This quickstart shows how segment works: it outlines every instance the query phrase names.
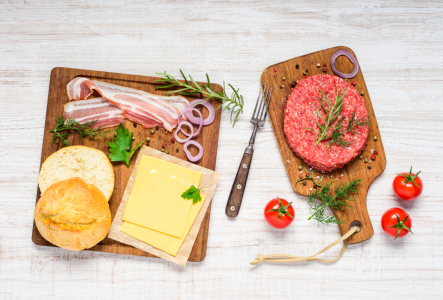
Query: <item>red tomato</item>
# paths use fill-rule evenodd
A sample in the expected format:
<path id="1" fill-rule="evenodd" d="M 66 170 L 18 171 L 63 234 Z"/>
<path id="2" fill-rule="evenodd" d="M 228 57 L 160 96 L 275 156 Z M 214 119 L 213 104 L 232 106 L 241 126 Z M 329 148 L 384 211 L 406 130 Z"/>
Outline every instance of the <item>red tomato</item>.
<path id="1" fill-rule="evenodd" d="M 284 199 L 282 199 L 278 198 L 273 199 L 269 201 L 264 210 L 264 215 L 266 220 L 271 226 L 275 228 L 280 229 L 284 228 L 288 226 L 292 223 L 294 214 L 294 210 L 292 206 L 291 207 L 292 202 L 290 203 Z"/>
<path id="2" fill-rule="evenodd" d="M 409 232 L 411 232 L 412 223 L 411 219 L 407 213 L 403 210 L 399 208 L 391 208 L 384 213 L 381 220 L 382 228 L 387 234 L 392 236 L 396 238 L 405 236 Z"/>
<path id="3" fill-rule="evenodd" d="M 406 173 L 398 174 L 395 178 L 393 182 L 393 189 L 396 196 L 401 199 L 406 201 L 410 201 L 416 199 L 421 194 L 423 189 L 423 185 L 422 180 L 417 176 L 421 171 L 416 174 L 412 173 L 412 166 L 410 172 Z"/>

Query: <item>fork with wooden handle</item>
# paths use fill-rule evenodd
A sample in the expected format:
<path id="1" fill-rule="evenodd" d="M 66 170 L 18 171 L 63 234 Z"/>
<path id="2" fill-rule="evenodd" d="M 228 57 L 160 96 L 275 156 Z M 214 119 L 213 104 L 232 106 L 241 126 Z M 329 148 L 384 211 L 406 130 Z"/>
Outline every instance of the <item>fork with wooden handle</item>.
<path id="1" fill-rule="evenodd" d="M 231 218 L 235 218 L 239 213 L 244 192 L 249 172 L 254 150 L 253 148 L 257 131 L 258 128 L 263 127 L 268 113 L 267 109 L 271 98 L 272 90 L 272 86 L 269 90 L 269 86 L 267 83 L 263 90 L 261 88 L 253 114 L 251 122 L 254 126 L 253 132 L 248 145 L 241 160 L 235 179 L 232 186 L 226 207 L 226 215 Z"/>

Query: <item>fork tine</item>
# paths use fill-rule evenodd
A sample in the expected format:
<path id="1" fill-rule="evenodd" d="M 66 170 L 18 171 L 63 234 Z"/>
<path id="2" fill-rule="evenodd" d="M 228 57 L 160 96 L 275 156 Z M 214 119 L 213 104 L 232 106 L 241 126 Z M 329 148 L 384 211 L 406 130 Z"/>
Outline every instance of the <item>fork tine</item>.
<path id="1" fill-rule="evenodd" d="M 262 90 L 261 88 L 257 99 L 257 100 L 255 108 L 253 114 L 253 119 L 255 116 L 258 105 L 260 101 L 260 98 L 262 94 Z"/>
<path id="2" fill-rule="evenodd" d="M 259 111 L 258 111 L 256 116 L 254 116 L 258 119 L 261 119 L 261 117 L 263 114 L 263 105 L 265 101 L 263 100 L 266 98 L 265 93 L 267 96 L 267 94 L 269 90 L 269 86 L 270 85 L 266 84 L 261 98 L 260 101 Z"/>
<path id="3" fill-rule="evenodd" d="M 268 100 L 265 100 L 266 105 L 266 109 L 265 114 L 263 121 L 266 121 L 267 113 L 268 115 L 269 106 L 270 102 L 273 89 L 273 86 L 272 86 L 270 91 L 269 98 Z"/>
<path id="4" fill-rule="evenodd" d="M 269 84 L 268 86 L 267 84 L 268 88 L 266 92 L 266 96 L 263 97 L 263 108 L 260 114 L 259 119 L 262 120 L 263 120 L 266 112 L 267 112 L 267 108 L 266 103 L 268 97 L 269 91 Z"/>

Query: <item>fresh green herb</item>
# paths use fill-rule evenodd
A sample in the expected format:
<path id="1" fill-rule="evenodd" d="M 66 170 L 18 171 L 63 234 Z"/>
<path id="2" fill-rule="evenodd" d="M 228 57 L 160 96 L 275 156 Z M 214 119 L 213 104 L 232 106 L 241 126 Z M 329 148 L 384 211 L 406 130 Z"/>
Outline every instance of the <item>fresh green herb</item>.
<path id="1" fill-rule="evenodd" d="M 56 128 L 48 132 L 53 133 L 52 143 L 59 144 L 57 143 L 62 142 L 66 146 L 70 146 L 67 138 L 71 130 L 78 132 L 80 136 L 80 140 L 83 140 L 84 137 L 88 137 L 92 139 L 98 136 L 102 137 L 111 132 L 111 130 L 102 131 L 102 127 L 92 128 L 96 123 L 97 120 L 88 121 L 83 124 L 79 123 L 73 119 L 65 119 L 61 116 L 56 119 Z"/>
<path id="2" fill-rule="evenodd" d="M 360 185 L 361 179 L 355 179 L 346 184 L 342 182 L 335 190 L 335 195 L 332 195 L 332 190 L 331 188 L 332 182 L 328 183 L 320 190 L 317 189 L 315 192 L 308 195 L 308 203 L 313 211 L 314 209 L 314 214 L 311 215 L 308 220 L 314 219 L 323 224 L 340 224 L 345 222 L 333 216 L 329 216 L 324 214 L 327 207 L 329 207 L 338 210 L 344 210 L 348 207 L 351 207 L 344 201 L 355 201 L 348 196 L 352 193 L 357 192 L 357 187 Z M 317 199 L 322 202 L 316 202 Z"/>
<path id="3" fill-rule="evenodd" d="M 198 202 L 202 200 L 200 193 L 201 189 L 203 189 L 203 187 L 199 189 L 196 188 L 195 185 L 192 185 L 189 189 L 184 192 L 183 193 L 181 196 L 183 199 L 191 199 L 193 200 L 193 204 L 195 204 Z"/>
<path id="4" fill-rule="evenodd" d="M 277 199 L 279 204 L 279 208 L 277 209 L 272 209 L 266 212 L 267 213 L 272 211 L 273 212 L 279 212 L 278 221 L 280 224 L 280 220 L 281 216 L 285 214 L 293 219 L 294 218 L 287 210 L 292 203 L 292 202 L 285 206 L 282 205 L 281 201 L 278 196 Z"/>
<path id="5" fill-rule="evenodd" d="M 339 120 L 333 128 L 332 134 L 327 137 L 331 140 L 325 145 L 329 145 L 329 149 L 334 144 L 344 147 L 348 147 L 352 145 L 354 141 L 347 141 L 343 139 L 344 135 L 349 132 L 354 135 L 357 134 L 361 134 L 356 130 L 357 126 L 369 126 L 370 124 L 368 117 L 362 117 L 357 119 L 353 111 L 349 120 L 347 127 L 345 128 L 341 125 L 344 120 L 344 116 L 339 119 Z"/>
<path id="6" fill-rule="evenodd" d="M 313 182 L 315 186 L 320 187 L 322 186 L 319 184 L 323 179 L 324 175 L 323 174 L 321 178 L 318 182 L 314 179 L 314 175 L 313 171 L 309 172 L 306 168 L 304 168 L 306 172 L 307 175 L 304 177 L 298 180 L 297 181 L 295 184 L 296 186 L 298 182 L 301 182 L 305 180 L 311 179 Z M 299 166 L 299 169 L 301 169 L 301 166 Z"/>
<path id="7" fill-rule="evenodd" d="M 114 142 L 108 142 L 109 150 L 109 157 L 112 162 L 121 161 L 125 162 L 129 168 L 129 162 L 131 158 L 134 153 L 143 143 L 143 141 L 139 142 L 136 147 L 131 150 L 131 148 L 133 133 L 129 133 L 128 129 L 124 128 L 121 123 L 116 131 L 118 136 L 113 138 Z"/>
<path id="8" fill-rule="evenodd" d="M 318 132 L 311 127 L 305 128 L 312 131 L 317 137 L 316 146 L 323 140 L 331 140 L 325 145 L 329 145 L 328 150 L 335 144 L 344 147 L 348 147 L 352 145 L 354 141 L 347 141 L 343 139 L 344 135 L 349 132 L 352 134 L 361 134 L 355 129 L 359 126 L 369 126 L 370 122 L 368 117 L 362 117 L 358 119 L 355 116 L 355 112 L 353 112 L 349 120 L 348 124 L 345 129 L 342 125 L 345 119 L 345 116 L 341 117 L 333 127 L 332 123 L 337 119 L 341 112 L 343 107 L 343 100 L 347 92 L 347 88 L 341 96 L 341 90 L 337 87 L 337 92 L 334 104 L 332 104 L 330 99 L 326 96 L 322 90 L 319 90 L 322 94 L 324 100 L 327 106 L 327 109 L 320 97 L 319 100 L 321 106 L 326 115 L 324 118 L 318 109 L 316 109 L 316 121 L 319 128 Z M 320 124 L 322 119 L 324 121 L 324 125 Z M 332 133 L 328 134 L 330 129 L 332 129 Z"/>
<path id="9" fill-rule="evenodd" d="M 418 184 L 414 182 L 414 181 L 421 172 L 422 171 L 420 171 L 413 176 L 412 175 L 412 165 L 410 171 L 408 175 L 400 174 L 396 174 L 402 176 L 405 178 L 405 181 L 401 182 L 404 184 L 409 182 L 420 188 L 421 188 Z"/>
<path id="10" fill-rule="evenodd" d="M 234 127 L 240 113 L 243 113 L 244 101 L 243 96 L 238 93 L 239 89 L 235 89 L 232 85 L 228 83 L 229 87 L 233 90 L 230 97 L 226 93 L 225 83 L 223 81 L 223 93 L 214 90 L 213 92 L 208 74 L 206 72 L 207 85 L 202 85 L 201 88 L 189 74 L 189 81 L 180 68 L 181 75 L 183 76 L 184 82 L 180 81 L 171 75 L 167 74 L 166 71 L 163 73 L 155 73 L 164 77 L 155 81 L 166 83 L 166 85 L 157 87 L 156 89 L 169 88 L 173 87 L 178 89 L 165 92 L 167 94 L 177 93 L 181 95 L 188 95 L 200 94 L 206 99 L 214 98 L 221 101 L 223 103 L 215 109 L 218 109 L 223 106 L 223 111 L 227 109 L 231 111 L 230 119 Z"/>

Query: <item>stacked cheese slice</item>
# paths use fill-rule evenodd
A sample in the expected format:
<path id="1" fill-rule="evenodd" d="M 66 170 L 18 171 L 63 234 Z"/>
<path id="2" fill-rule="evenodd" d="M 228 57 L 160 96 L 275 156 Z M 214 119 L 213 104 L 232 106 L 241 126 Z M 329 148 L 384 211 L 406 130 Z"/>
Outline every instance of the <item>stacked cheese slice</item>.
<path id="1" fill-rule="evenodd" d="M 157 248 L 171 255 L 176 256 L 192 225 L 205 201 L 206 197 L 202 194 L 202 201 L 195 204 L 190 200 L 181 199 L 181 194 L 192 186 L 199 187 L 202 173 L 179 166 L 179 165 L 145 155 L 142 155 L 133 187 L 123 215 L 123 223 L 121 231 L 139 240 Z"/>

